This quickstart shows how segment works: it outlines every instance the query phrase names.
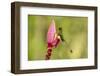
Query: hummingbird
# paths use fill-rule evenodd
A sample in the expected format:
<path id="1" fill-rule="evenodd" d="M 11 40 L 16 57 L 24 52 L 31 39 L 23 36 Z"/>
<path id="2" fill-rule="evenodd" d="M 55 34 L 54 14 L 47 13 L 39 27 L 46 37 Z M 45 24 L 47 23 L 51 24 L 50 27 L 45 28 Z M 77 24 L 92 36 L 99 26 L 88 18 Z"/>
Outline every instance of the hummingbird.
<path id="1" fill-rule="evenodd" d="M 69 48 L 71 53 L 73 53 L 73 51 L 70 47 L 66 40 L 64 38 L 63 34 L 62 27 L 57 28 L 59 29 L 58 35 L 59 35 L 61 40 L 63 43 L 64 44 Z"/>

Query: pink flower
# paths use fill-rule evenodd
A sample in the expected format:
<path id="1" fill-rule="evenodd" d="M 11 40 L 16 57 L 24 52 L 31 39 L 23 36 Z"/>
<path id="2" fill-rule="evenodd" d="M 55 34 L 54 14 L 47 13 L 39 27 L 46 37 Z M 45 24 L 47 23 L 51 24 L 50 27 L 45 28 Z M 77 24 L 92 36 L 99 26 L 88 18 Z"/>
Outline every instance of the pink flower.
<path id="1" fill-rule="evenodd" d="M 47 44 L 48 44 L 47 48 L 48 50 L 47 51 L 46 58 L 44 59 L 49 60 L 50 58 L 52 53 L 52 49 L 53 47 L 57 47 L 57 46 L 60 41 L 60 39 L 56 32 L 55 21 L 53 19 L 48 30 L 47 35 Z"/>
<path id="2" fill-rule="evenodd" d="M 47 43 L 48 43 L 50 47 L 57 46 L 58 42 L 58 36 L 56 32 L 55 22 L 56 21 L 52 20 L 50 26 L 48 30 L 47 37 Z"/>
<path id="3" fill-rule="evenodd" d="M 55 21 L 53 19 L 48 30 L 47 37 L 47 41 L 48 43 L 52 43 L 54 39 L 54 36 L 56 32 Z"/>

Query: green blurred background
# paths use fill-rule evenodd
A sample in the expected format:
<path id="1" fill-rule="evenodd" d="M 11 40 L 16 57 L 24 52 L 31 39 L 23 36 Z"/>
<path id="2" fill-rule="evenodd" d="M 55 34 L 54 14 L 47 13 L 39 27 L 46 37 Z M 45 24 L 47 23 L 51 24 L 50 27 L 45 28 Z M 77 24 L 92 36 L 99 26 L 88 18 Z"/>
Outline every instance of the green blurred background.
<path id="1" fill-rule="evenodd" d="M 88 18 L 86 17 L 80 17 L 64 16 L 45 16 L 28 15 L 28 59 L 29 61 L 34 60 L 45 60 L 45 56 L 47 52 L 47 44 L 46 40 L 47 34 L 48 29 L 53 18 L 55 21 L 57 32 L 59 27 L 62 27 L 63 31 L 63 35 L 65 40 L 66 40 L 67 44 L 65 43 L 60 43 L 57 48 L 53 48 L 53 53 L 52 51 L 51 59 L 72 59 L 87 58 L 88 56 L 88 51 L 87 44 L 88 46 L 87 39 L 88 39 L 87 37 L 88 29 L 87 31 L 88 23 Z M 71 54 L 70 49 L 72 49 L 72 53 Z"/>

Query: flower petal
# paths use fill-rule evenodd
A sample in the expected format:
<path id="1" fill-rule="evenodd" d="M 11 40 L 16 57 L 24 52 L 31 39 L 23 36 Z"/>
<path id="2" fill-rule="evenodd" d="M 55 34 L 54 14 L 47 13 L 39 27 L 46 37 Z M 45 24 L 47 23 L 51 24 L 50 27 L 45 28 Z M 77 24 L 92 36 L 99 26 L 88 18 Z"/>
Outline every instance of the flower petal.
<path id="1" fill-rule="evenodd" d="M 47 37 L 47 41 L 48 43 L 52 43 L 53 39 L 54 41 L 54 36 L 56 32 L 56 30 L 54 18 L 51 22 L 50 26 L 48 30 Z"/>

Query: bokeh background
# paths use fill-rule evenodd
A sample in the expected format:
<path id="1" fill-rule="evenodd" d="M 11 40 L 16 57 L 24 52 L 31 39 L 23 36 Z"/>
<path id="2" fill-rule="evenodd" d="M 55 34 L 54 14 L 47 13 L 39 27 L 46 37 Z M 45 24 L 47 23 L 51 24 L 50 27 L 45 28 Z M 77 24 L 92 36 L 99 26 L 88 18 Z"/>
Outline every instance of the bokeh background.
<path id="1" fill-rule="evenodd" d="M 56 29 L 58 32 L 58 28 L 61 27 L 63 31 L 63 35 L 65 40 L 67 43 L 66 45 L 66 43 L 62 43 L 62 42 L 59 44 L 57 48 L 53 48 L 53 53 L 52 51 L 51 59 L 78 59 L 87 58 L 88 56 L 88 45 L 87 41 L 88 37 L 88 18 L 86 17 L 82 17 L 66 16 L 50 16 L 34 15 L 28 15 L 28 59 L 29 61 L 34 60 L 45 60 L 45 56 L 47 52 L 47 39 L 46 41 L 47 33 L 48 29 L 53 18 L 54 20 L 56 25 Z M 70 48 L 73 51 L 71 52 L 70 53 Z"/>

